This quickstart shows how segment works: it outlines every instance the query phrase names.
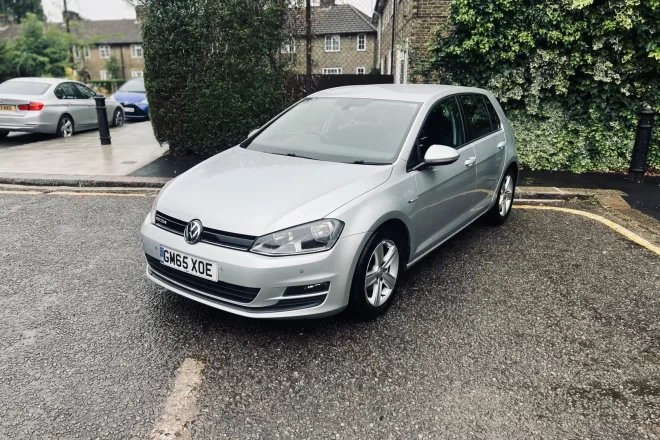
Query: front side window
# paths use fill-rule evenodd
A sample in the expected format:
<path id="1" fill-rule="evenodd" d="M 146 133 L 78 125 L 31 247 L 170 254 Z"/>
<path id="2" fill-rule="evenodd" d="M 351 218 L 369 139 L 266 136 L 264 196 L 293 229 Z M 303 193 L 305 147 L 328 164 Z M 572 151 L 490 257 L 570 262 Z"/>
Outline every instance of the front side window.
<path id="1" fill-rule="evenodd" d="M 105 59 L 106 59 L 110 58 L 111 54 L 109 45 L 100 45 L 98 46 L 99 54 L 100 58 Z"/>
<path id="2" fill-rule="evenodd" d="M 324 68 L 323 70 L 323 74 L 330 75 L 341 75 L 342 73 L 342 68 Z"/>
<path id="3" fill-rule="evenodd" d="M 143 56 L 143 52 L 142 45 L 140 44 L 134 44 L 132 45 L 131 46 L 131 57 L 134 58 L 142 58 Z"/>
<path id="4" fill-rule="evenodd" d="M 364 34 L 358 34 L 357 41 L 357 50 L 360 51 L 365 51 L 366 49 L 366 35 Z"/>
<path id="5" fill-rule="evenodd" d="M 328 52 L 339 52 L 340 50 L 340 36 L 338 35 L 326 35 L 325 38 L 325 51 Z"/>
<path id="6" fill-rule="evenodd" d="M 491 133 L 491 125 L 490 118 L 484 99 L 483 95 L 464 95 L 460 97 L 467 124 L 470 141 L 477 139 Z"/>
<path id="7" fill-rule="evenodd" d="M 249 149 L 274 154 L 288 155 L 335 162 L 377 164 L 392 164 L 396 159 L 400 149 L 419 110 L 420 104 L 414 102 L 350 98 L 307 98 L 296 105 L 244 145 Z"/>
<path id="8" fill-rule="evenodd" d="M 465 134 L 462 120 L 458 104 L 455 97 L 449 97 L 435 104 L 428 114 L 419 134 L 417 142 L 418 153 L 417 161 L 421 162 L 429 147 L 433 145 L 442 145 L 451 147 L 457 149 L 465 144 Z"/>

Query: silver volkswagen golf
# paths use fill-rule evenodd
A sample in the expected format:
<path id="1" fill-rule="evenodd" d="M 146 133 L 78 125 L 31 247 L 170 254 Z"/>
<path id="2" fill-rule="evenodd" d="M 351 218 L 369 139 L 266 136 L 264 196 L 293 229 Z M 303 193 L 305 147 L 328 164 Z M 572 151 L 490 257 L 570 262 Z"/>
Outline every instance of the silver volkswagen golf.
<path id="1" fill-rule="evenodd" d="M 52 134 L 61 137 L 68 137 L 81 130 L 93 129 L 98 127 L 98 122 L 94 98 L 97 93 L 80 82 L 53 78 L 17 78 L 0 83 L 0 138 L 5 138 L 11 131 L 22 132 L 34 132 Z M 124 122 L 124 112 L 120 103 L 113 100 L 106 100 L 106 112 L 108 120 L 110 126 L 121 126 Z"/>
<path id="2" fill-rule="evenodd" d="M 431 85 L 375 85 L 327 89 L 301 100 L 252 133 L 244 142 L 202 163 L 164 186 L 140 230 L 149 279 L 173 292 L 221 310 L 256 318 L 318 317 L 338 313 L 347 307 L 362 318 L 374 318 L 389 308 L 404 271 L 482 215 L 495 224 L 502 224 L 510 213 L 518 171 L 514 138 L 500 105 L 489 91 L 472 88 Z"/>

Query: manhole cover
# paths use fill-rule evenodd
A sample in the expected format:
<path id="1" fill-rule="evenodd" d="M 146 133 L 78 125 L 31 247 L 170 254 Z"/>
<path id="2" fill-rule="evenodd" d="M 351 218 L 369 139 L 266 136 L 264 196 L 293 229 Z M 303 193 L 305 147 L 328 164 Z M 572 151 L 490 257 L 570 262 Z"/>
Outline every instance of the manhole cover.
<path id="1" fill-rule="evenodd" d="M 121 162 L 121 164 L 134 164 L 137 162 L 135 161 L 125 161 Z"/>

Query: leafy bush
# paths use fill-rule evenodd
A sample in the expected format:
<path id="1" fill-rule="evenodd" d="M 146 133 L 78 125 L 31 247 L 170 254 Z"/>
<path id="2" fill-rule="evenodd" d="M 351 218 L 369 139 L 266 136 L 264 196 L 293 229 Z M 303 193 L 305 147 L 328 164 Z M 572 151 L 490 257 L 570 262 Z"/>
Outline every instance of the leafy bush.
<path id="1" fill-rule="evenodd" d="M 644 105 L 660 108 L 660 0 L 454 0 L 448 22 L 440 26 L 429 46 L 429 56 L 420 61 L 415 73 L 424 80 L 488 88 L 496 94 L 507 111 L 516 135 L 522 163 L 527 168 L 584 171 L 618 171 L 627 167 L 635 136 L 636 112 Z M 650 156 L 650 166 L 660 171 L 660 142 L 655 135 Z"/>
<path id="2" fill-rule="evenodd" d="M 157 140 L 162 143 L 167 142 L 175 155 L 190 154 L 210 155 L 235 145 L 246 137 L 249 131 L 261 125 L 284 106 L 283 87 L 287 73 L 286 66 L 279 56 L 279 50 L 286 37 L 284 31 L 286 8 L 283 1 L 271 0 L 139 0 L 143 7 L 142 28 L 145 51 L 145 78 L 152 122 Z"/>

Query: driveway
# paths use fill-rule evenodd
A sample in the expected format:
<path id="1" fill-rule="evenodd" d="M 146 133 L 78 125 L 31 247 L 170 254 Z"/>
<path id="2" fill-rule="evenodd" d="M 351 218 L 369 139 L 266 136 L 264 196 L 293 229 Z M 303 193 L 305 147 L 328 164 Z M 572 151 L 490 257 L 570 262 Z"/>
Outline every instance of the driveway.
<path id="1" fill-rule="evenodd" d="M 545 438 L 660 438 L 660 257 L 591 219 L 555 211 L 515 210 L 506 226 L 495 228 L 476 223 L 408 272 L 393 308 L 380 320 L 357 323 L 344 315 L 317 321 L 260 322 L 232 316 L 172 294 L 146 281 L 138 237 L 139 227 L 154 197 L 41 194 L 30 194 L 0 193 L 0 356 L 0 438 L 144 438 L 170 414 L 191 418 L 192 438 L 493 438 L 512 439 Z M 186 364 L 194 367 L 186 378 Z"/>

